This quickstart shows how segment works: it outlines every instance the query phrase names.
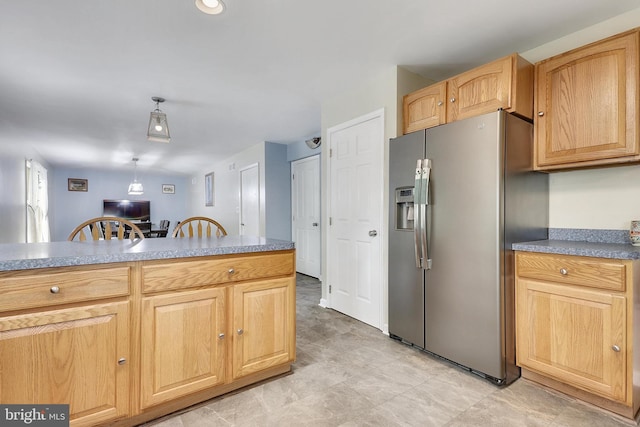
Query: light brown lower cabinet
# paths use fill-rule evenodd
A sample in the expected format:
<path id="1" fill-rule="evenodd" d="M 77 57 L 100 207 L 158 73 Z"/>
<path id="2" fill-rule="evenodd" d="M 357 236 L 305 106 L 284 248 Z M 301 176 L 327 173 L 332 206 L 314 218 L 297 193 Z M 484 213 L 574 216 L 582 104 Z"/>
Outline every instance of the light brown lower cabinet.
<path id="1" fill-rule="evenodd" d="M 233 287 L 233 321 L 232 334 L 233 357 L 232 370 L 234 379 L 238 379 L 248 375 L 256 373 L 268 368 L 292 361 L 295 353 L 295 291 L 294 286 L 289 279 L 276 279 L 257 283 L 238 284 Z"/>
<path id="2" fill-rule="evenodd" d="M 633 298 L 637 293 L 638 264 L 633 261 L 535 253 L 517 252 L 516 257 L 516 330 L 517 364 L 521 367 L 523 376 L 633 419 L 640 408 L 640 394 L 636 391 L 638 384 L 634 384 L 633 371 L 639 367 L 634 360 L 634 340 L 639 341 L 634 335 L 634 320 L 638 321 L 638 308 L 633 306 Z"/>
<path id="3" fill-rule="evenodd" d="M 92 426 L 127 415 L 129 410 L 129 302 L 116 302 L 103 304 L 94 304 L 72 308 L 10 316 L 0 318 L 0 403 L 5 404 L 70 404 L 71 426 Z"/>
<path id="4" fill-rule="evenodd" d="M 265 379 L 289 372 L 295 359 L 295 251 L 280 251 L 102 265 L 93 265 L 0 273 L 0 291 L 4 297 L 0 304 L 0 404 L 70 404 L 70 426 L 133 426 Z"/>
<path id="5" fill-rule="evenodd" d="M 145 408 L 221 384 L 225 382 L 225 334 L 227 329 L 225 323 L 225 301 L 226 287 L 174 293 L 150 297 L 142 299 L 141 346 L 141 407 Z"/>

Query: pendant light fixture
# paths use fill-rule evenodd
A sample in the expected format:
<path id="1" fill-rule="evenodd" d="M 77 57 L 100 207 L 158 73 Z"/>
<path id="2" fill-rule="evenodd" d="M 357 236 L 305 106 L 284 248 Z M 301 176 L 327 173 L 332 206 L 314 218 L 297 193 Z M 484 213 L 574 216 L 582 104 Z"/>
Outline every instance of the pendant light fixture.
<path id="1" fill-rule="evenodd" d="M 225 6 L 222 0 L 195 0 L 196 7 L 201 11 L 206 14 L 215 15 L 221 14 L 225 10 Z"/>
<path id="2" fill-rule="evenodd" d="M 147 136 L 148 140 L 153 141 L 169 143 L 170 141 L 170 137 L 166 114 L 159 109 L 159 103 L 165 102 L 165 99 L 161 97 L 152 97 L 152 99 L 156 104 L 156 109 L 150 113 L 150 117 Z"/>
<path id="3" fill-rule="evenodd" d="M 128 190 L 128 194 L 131 195 L 142 195 L 143 193 L 143 187 L 142 183 L 138 182 L 137 179 L 137 164 L 138 158 L 135 157 L 132 159 L 134 163 L 134 178 L 133 182 L 130 183 Z"/>

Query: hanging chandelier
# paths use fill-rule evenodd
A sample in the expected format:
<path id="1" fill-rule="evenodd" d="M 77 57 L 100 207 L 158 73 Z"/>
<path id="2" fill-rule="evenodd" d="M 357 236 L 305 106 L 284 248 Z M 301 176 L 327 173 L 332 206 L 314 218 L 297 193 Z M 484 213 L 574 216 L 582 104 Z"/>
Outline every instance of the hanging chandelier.
<path id="1" fill-rule="evenodd" d="M 137 179 L 137 164 L 138 158 L 134 157 L 132 160 L 134 163 L 134 178 L 133 182 L 130 183 L 128 189 L 128 194 L 131 195 L 142 195 L 144 191 L 142 183 L 138 182 Z"/>
<path id="2" fill-rule="evenodd" d="M 159 103 L 165 102 L 165 99 L 161 97 L 152 97 L 152 99 L 156 104 L 155 110 L 150 113 L 150 118 L 148 127 L 147 138 L 148 140 L 153 141 L 169 143 L 170 141 L 170 137 L 166 114 L 159 109 Z"/>

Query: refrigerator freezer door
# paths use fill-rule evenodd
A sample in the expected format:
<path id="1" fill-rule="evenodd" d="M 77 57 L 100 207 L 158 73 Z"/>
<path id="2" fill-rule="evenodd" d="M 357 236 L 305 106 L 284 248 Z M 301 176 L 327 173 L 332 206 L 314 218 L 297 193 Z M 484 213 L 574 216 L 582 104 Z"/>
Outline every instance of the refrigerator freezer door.
<path id="1" fill-rule="evenodd" d="M 389 334 L 424 349 L 424 270 L 416 266 L 416 247 L 413 227 L 409 229 L 405 228 L 399 229 L 396 224 L 404 222 L 395 217 L 403 210 L 397 210 L 395 197 L 396 189 L 414 187 L 417 159 L 424 159 L 424 131 L 419 131 L 391 140 L 389 144 L 389 180 L 390 184 L 389 197 L 389 264 L 388 271 L 389 313 Z M 415 209 L 409 211 L 413 214 L 413 225 L 417 223 L 417 213 Z"/>
<path id="2" fill-rule="evenodd" d="M 503 336 L 501 323 L 502 299 L 501 282 L 503 239 L 502 223 L 503 153 L 503 112 L 497 112 L 430 129 L 426 133 L 426 157 L 432 160 L 430 210 L 431 218 L 430 245 L 432 268 L 426 271 L 426 350 L 496 378 L 504 378 Z"/>

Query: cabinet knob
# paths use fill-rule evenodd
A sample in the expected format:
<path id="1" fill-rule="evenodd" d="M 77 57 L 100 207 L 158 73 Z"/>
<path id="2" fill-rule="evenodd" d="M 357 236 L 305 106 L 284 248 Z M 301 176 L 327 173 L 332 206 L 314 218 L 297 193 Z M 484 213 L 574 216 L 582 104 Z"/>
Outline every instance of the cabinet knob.
<path id="1" fill-rule="evenodd" d="M 454 103 L 456 101 L 455 97 L 452 97 L 450 100 L 451 103 Z"/>
<path id="2" fill-rule="evenodd" d="M 618 345 L 613 345 L 612 347 L 613 351 L 618 352 L 620 352 L 621 349 L 620 348 Z"/>
<path id="3" fill-rule="evenodd" d="M 238 335 L 242 335 L 244 333 L 243 329 L 238 329 L 237 332 Z"/>
<path id="4" fill-rule="evenodd" d="M 231 275 L 235 273 L 235 272 L 234 268 L 230 268 L 228 271 L 229 274 Z"/>
<path id="5" fill-rule="evenodd" d="M 442 101 L 438 101 L 437 106 L 442 106 L 444 103 Z"/>
<path id="6" fill-rule="evenodd" d="M 562 268 L 559 270 L 560 274 L 565 275 L 569 274 L 568 273 L 568 270 L 564 268 Z"/>
<path id="7" fill-rule="evenodd" d="M 220 333 L 218 336 L 220 340 L 224 339 L 225 335 L 224 333 Z"/>
<path id="8" fill-rule="evenodd" d="M 543 111 L 539 111 L 538 114 L 539 118 L 540 117 L 544 116 L 544 112 Z"/>
<path id="9" fill-rule="evenodd" d="M 59 293 L 60 289 L 58 286 L 53 286 L 50 288 L 50 292 L 53 294 L 55 294 Z"/>
<path id="10" fill-rule="evenodd" d="M 120 358 L 117 363 L 120 365 L 122 365 L 126 364 L 126 358 Z"/>

